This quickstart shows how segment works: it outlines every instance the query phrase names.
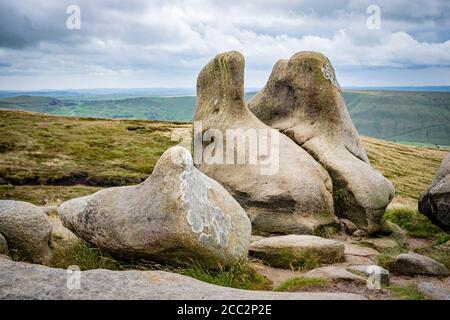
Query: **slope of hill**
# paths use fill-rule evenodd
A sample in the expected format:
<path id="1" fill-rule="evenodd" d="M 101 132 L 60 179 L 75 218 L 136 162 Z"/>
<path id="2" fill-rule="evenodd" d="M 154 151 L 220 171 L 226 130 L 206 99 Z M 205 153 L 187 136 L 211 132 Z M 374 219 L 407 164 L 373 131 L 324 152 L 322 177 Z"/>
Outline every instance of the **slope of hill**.
<path id="1" fill-rule="evenodd" d="M 382 91 L 365 91 L 363 92 L 345 92 L 344 97 L 349 111 L 357 129 L 361 135 L 366 135 L 393 141 L 406 141 L 446 145 L 450 145 L 450 93 L 446 92 L 416 92 Z"/>
<path id="2" fill-rule="evenodd" d="M 36 96 L 18 96 L 16 97 L 11 97 L 0 99 L 0 108 L 9 109 L 15 109 L 46 113 L 52 113 L 56 112 L 66 105 L 61 100 L 50 97 Z"/>
<path id="3" fill-rule="evenodd" d="M 397 91 L 345 91 L 344 96 L 351 116 L 360 134 L 403 143 L 436 144 L 446 146 L 450 145 L 450 92 L 419 92 Z M 103 118 L 139 119 L 171 121 L 192 121 L 195 108 L 195 96 L 136 96 L 118 93 L 98 94 L 93 93 L 56 99 L 49 97 L 19 96 L 0 99 L 0 108 L 7 109 L 16 109 L 60 115 Z M 250 98 L 256 92 L 246 92 L 246 99 Z"/>
<path id="4" fill-rule="evenodd" d="M 17 199 L 42 204 L 47 201 L 64 200 L 92 193 L 106 186 L 133 184 L 142 181 L 150 174 L 156 162 L 165 150 L 176 143 L 169 138 L 173 129 L 180 129 L 189 134 L 192 125 L 188 123 L 177 123 L 150 121 L 92 119 L 54 116 L 18 111 L 0 110 L 0 199 Z M 420 194 L 432 180 L 438 167 L 446 152 L 434 149 L 409 146 L 363 137 L 369 157 L 373 165 L 395 184 L 397 191 L 395 202 L 415 207 Z"/>

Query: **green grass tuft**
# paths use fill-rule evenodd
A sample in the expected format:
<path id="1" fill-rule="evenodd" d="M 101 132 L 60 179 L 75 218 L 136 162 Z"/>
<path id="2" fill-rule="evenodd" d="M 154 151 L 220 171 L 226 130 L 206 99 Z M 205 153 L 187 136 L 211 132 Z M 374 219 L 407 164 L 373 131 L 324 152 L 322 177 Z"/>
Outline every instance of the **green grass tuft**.
<path id="1" fill-rule="evenodd" d="M 160 270 L 182 274 L 206 282 L 222 286 L 252 290 L 262 290 L 270 288 L 271 283 L 268 279 L 257 273 L 248 260 L 244 260 L 231 266 L 223 267 L 213 270 L 195 262 L 186 263 L 181 265 L 165 265 L 143 260 L 132 260 L 123 261 L 117 259 L 97 248 L 91 246 L 83 241 L 80 240 L 70 244 L 56 243 L 51 266 L 65 269 L 72 265 L 78 266 L 81 271 L 95 269 L 124 270 L 140 270 L 144 271 L 155 270 Z M 58 237 L 54 240 L 58 241 Z"/>
<path id="2" fill-rule="evenodd" d="M 53 267 L 67 269 L 69 266 L 74 265 L 78 266 L 82 271 L 86 270 L 97 269 L 124 270 L 125 268 L 121 263 L 108 254 L 97 248 L 92 247 L 83 241 L 80 240 L 75 242 L 67 244 L 61 244 L 54 247 L 52 261 L 51 263 Z"/>
<path id="3" fill-rule="evenodd" d="M 416 210 L 409 208 L 396 208 L 394 209 L 388 209 L 385 214 L 385 218 L 390 221 L 398 225 L 407 231 L 409 235 L 421 238 L 429 239 L 433 239 L 444 232 L 441 229 L 431 223 L 431 221 L 425 216 L 421 214 Z"/>
<path id="4" fill-rule="evenodd" d="M 255 269 L 252 268 L 247 260 L 243 260 L 234 265 L 220 268 L 216 270 L 211 270 L 200 264 L 196 263 L 179 268 L 172 269 L 174 270 L 172 271 L 209 283 L 221 286 L 252 290 L 266 290 L 270 288 L 271 282 L 261 274 L 257 273 Z"/>
<path id="5" fill-rule="evenodd" d="M 378 265 L 379 265 L 384 268 L 389 270 L 396 257 L 400 254 L 406 252 L 406 250 L 402 248 L 398 247 L 398 248 L 384 250 L 378 257 Z"/>
<path id="6" fill-rule="evenodd" d="M 386 287 L 391 293 L 392 294 L 394 299 L 399 300 L 423 300 L 427 298 L 424 295 L 419 292 L 416 286 L 412 284 L 404 287 L 394 286 L 393 285 Z"/>
<path id="7" fill-rule="evenodd" d="M 320 278 L 297 277 L 286 280 L 275 288 L 274 287 L 274 291 L 296 291 L 300 289 L 304 289 L 309 287 L 322 286 L 329 285 L 330 281 L 326 279 Z"/>

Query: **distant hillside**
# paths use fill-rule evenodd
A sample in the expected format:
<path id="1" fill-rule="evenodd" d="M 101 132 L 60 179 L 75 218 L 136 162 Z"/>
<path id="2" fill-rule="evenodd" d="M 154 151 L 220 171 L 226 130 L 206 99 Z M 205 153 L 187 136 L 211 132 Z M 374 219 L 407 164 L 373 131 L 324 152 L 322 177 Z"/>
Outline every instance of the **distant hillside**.
<path id="1" fill-rule="evenodd" d="M 389 91 L 375 91 L 353 92 L 344 92 L 344 97 L 351 116 L 360 134 L 393 141 L 405 141 L 436 144 L 446 145 L 450 145 L 450 93 L 446 92 L 411 92 Z"/>
<path id="2" fill-rule="evenodd" d="M 46 201 L 64 200 L 92 193 L 106 186 L 134 184 L 143 180 L 151 173 L 156 162 L 165 150 L 176 143 L 170 140 L 171 131 L 177 128 L 189 132 L 193 129 L 191 124 L 137 120 L 113 120 L 50 116 L 41 114 L 18 111 L 0 110 L 0 199 L 19 199 L 42 205 Z M 409 146 L 362 137 L 372 165 L 394 183 L 396 190 L 395 202 L 415 206 L 419 195 L 432 180 L 439 165 L 447 152 L 429 148 Z"/>
<path id="3" fill-rule="evenodd" d="M 344 97 L 351 116 L 360 134 L 397 142 L 439 145 L 450 146 L 450 92 L 371 91 L 344 91 Z M 94 94 L 55 98 L 38 96 L 19 96 L 0 99 L 0 108 L 7 109 L 16 109 L 60 115 L 106 118 L 141 119 L 171 121 L 192 121 L 195 108 L 195 96 L 135 96 L 129 97 L 130 93 L 110 93 L 106 94 Z M 250 98 L 256 92 L 246 92 L 246 99 Z"/>
<path id="4" fill-rule="evenodd" d="M 35 96 L 18 96 L 16 97 L 12 97 L 0 99 L 0 108 L 9 109 L 17 109 L 31 111 L 35 112 L 50 113 L 55 113 L 66 105 L 60 100 L 51 97 Z"/>

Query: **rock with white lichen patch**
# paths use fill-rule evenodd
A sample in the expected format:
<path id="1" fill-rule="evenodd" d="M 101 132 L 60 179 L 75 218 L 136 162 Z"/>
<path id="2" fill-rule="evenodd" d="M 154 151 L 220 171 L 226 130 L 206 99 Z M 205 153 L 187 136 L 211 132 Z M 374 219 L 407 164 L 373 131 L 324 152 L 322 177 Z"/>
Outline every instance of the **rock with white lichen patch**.
<path id="1" fill-rule="evenodd" d="M 250 238 L 251 224 L 243 209 L 222 186 L 196 169 L 193 165 L 192 157 L 186 149 L 179 147 L 173 147 L 165 152 L 159 160 L 149 178 L 139 185 L 104 189 L 90 196 L 73 199 L 62 204 L 58 210 L 64 226 L 86 241 L 115 255 L 150 259 L 154 261 L 169 262 L 186 261 L 192 259 L 211 266 L 231 264 L 246 256 Z"/>
<path id="2" fill-rule="evenodd" d="M 281 60 L 277 62 L 267 83 L 248 103 L 248 108 L 264 123 L 281 131 L 314 157 L 329 173 L 333 181 L 333 196 L 336 215 L 349 219 L 360 229 L 373 233 L 379 231 L 385 209 L 394 196 L 394 186 L 377 171 L 372 168 L 361 141 L 349 115 L 333 68 L 329 60 L 322 54 L 315 52 L 298 52 L 288 60 Z"/>

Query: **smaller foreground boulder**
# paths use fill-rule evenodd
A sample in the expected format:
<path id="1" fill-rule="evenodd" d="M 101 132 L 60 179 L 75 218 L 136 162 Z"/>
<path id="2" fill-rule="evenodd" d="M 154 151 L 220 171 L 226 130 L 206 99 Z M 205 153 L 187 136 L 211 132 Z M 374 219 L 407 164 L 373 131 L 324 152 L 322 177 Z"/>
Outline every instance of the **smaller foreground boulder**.
<path id="1" fill-rule="evenodd" d="M 92 195 L 67 201 L 60 206 L 59 213 L 64 226 L 86 241 L 113 254 L 124 257 L 133 257 L 165 262 L 180 262 L 193 259 L 210 266 L 225 265 L 234 263 L 247 255 L 251 229 L 250 221 L 242 208 L 222 186 L 195 168 L 190 153 L 182 147 L 173 147 L 165 152 L 159 160 L 149 178 L 139 185 L 104 189 Z"/>
<path id="2" fill-rule="evenodd" d="M 10 253 L 16 253 L 19 257 L 35 263 L 48 263 L 51 257 L 51 251 L 49 244 L 52 228 L 51 224 L 43 211 L 38 207 L 32 204 L 20 201 L 6 200 L 0 200 L 0 232 L 6 240 L 7 245 Z"/>
<path id="3" fill-rule="evenodd" d="M 250 254 L 255 257 L 260 259 L 275 267 L 289 268 L 292 267 L 314 267 L 318 264 L 325 263 L 333 263 L 341 260 L 344 256 L 344 244 L 336 241 L 323 238 L 317 236 L 305 235 L 287 235 L 285 236 L 278 236 L 267 238 L 257 241 L 251 243 L 250 248 Z"/>
<path id="4" fill-rule="evenodd" d="M 405 253 L 400 255 L 396 257 L 393 264 L 390 268 L 392 272 L 400 274 L 413 275 L 438 276 L 441 277 L 445 277 L 450 275 L 449 271 L 444 265 L 437 261 L 429 257 L 414 253 Z"/>
<path id="5" fill-rule="evenodd" d="M 450 232 L 450 152 L 443 161 L 434 180 L 425 192 L 421 196 L 419 200 L 419 211 L 426 216 L 435 224 L 447 232 Z"/>

